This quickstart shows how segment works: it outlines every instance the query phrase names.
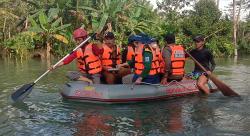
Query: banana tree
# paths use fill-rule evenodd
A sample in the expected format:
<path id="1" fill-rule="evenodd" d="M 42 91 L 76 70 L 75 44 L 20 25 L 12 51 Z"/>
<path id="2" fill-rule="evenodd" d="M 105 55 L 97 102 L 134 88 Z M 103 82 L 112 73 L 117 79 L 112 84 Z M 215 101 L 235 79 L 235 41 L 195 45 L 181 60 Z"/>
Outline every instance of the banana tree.
<path id="1" fill-rule="evenodd" d="M 142 2 L 144 1 L 123 0 L 98 0 L 100 1 L 93 2 L 92 5 L 79 6 L 79 9 L 82 9 L 89 18 L 87 25 L 87 26 L 90 30 L 94 30 L 99 25 L 99 20 L 103 20 L 107 23 L 111 23 L 113 31 L 116 35 L 116 40 L 118 44 L 124 43 L 125 39 L 126 39 L 128 34 L 133 33 L 137 33 L 141 32 L 150 31 L 148 26 L 147 23 L 147 17 L 142 15 L 144 9 L 143 7 L 145 3 Z"/>
<path id="2" fill-rule="evenodd" d="M 29 20 L 31 22 L 31 26 L 28 30 L 34 32 L 39 35 L 44 39 L 46 51 L 47 60 L 50 61 L 50 52 L 52 48 L 52 44 L 54 40 L 58 40 L 59 41 L 67 44 L 68 42 L 68 40 L 63 34 L 66 32 L 64 31 L 68 26 L 69 28 L 70 24 L 66 24 L 62 25 L 62 18 L 53 13 L 54 9 L 50 9 L 47 16 L 44 11 L 45 10 L 41 10 L 39 13 L 38 17 L 30 17 Z"/>
<path id="3" fill-rule="evenodd" d="M 85 16 L 86 15 L 88 19 L 85 25 L 86 25 L 89 30 L 93 30 L 98 29 L 96 28 L 100 26 L 100 20 L 103 20 L 103 22 L 109 22 L 113 24 L 114 30 L 118 29 L 117 27 L 119 23 L 118 18 L 120 17 L 117 15 L 127 11 L 124 9 L 126 2 L 126 0 L 98 0 L 100 1 L 95 1 L 90 4 L 86 5 L 82 5 L 78 8 L 85 12 Z"/>

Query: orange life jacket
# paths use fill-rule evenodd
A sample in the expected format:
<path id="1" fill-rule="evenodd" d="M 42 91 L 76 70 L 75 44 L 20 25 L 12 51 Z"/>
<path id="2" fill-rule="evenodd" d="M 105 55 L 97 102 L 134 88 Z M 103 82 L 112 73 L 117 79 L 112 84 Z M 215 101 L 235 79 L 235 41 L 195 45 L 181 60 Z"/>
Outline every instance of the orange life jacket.
<path id="1" fill-rule="evenodd" d="M 76 51 L 77 55 L 77 66 L 80 72 L 90 74 L 96 74 L 101 72 L 102 71 L 102 67 L 101 62 L 98 56 L 94 55 L 92 51 L 92 43 L 91 43 L 87 45 L 86 46 L 84 52 L 83 52 L 82 48 L 80 48 Z"/>
<path id="2" fill-rule="evenodd" d="M 144 69 L 143 58 L 143 53 L 144 45 L 140 45 L 136 47 L 135 50 L 135 63 L 134 70 L 135 74 L 140 75 Z"/>
<path id="3" fill-rule="evenodd" d="M 171 57 L 171 61 L 172 75 L 176 75 L 176 76 L 180 75 L 184 75 L 184 71 L 185 59 L 185 55 L 184 48 L 180 45 L 172 45 L 174 46 L 170 46 L 170 47 L 172 51 Z"/>
<path id="4" fill-rule="evenodd" d="M 144 69 L 143 58 L 143 52 L 144 46 L 139 46 L 139 48 L 136 48 L 135 53 L 135 74 L 140 75 Z M 153 56 L 152 62 L 151 64 L 151 68 L 149 72 L 149 75 L 154 75 L 159 73 L 160 71 L 160 59 L 159 59 L 161 54 L 160 51 L 160 49 L 152 50 L 154 49 L 150 48 L 152 52 Z"/>
<path id="5" fill-rule="evenodd" d="M 152 62 L 151 65 L 151 69 L 149 73 L 149 75 L 155 75 L 159 73 L 160 73 L 160 69 L 161 59 L 161 53 L 159 48 L 153 49 L 152 47 L 151 49 L 153 56 Z"/>
<path id="6" fill-rule="evenodd" d="M 103 47 L 104 51 L 102 55 L 102 60 L 101 58 L 102 62 L 102 66 L 106 68 L 116 68 L 114 67 L 118 64 L 121 64 L 121 57 L 120 50 L 117 46 L 116 48 L 117 48 L 116 50 L 116 54 L 115 58 L 112 58 L 112 55 L 111 55 L 113 51 L 112 49 L 107 46 L 108 45 L 103 44 Z"/>
<path id="7" fill-rule="evenodd" d="M 135 56 L 135 52 L 132 46 L 130 45 L 128 45 L 128 46 L 127 50 L 128 48 L 127 52 L 126 61 L 131 61 L 134 56 Z"/>

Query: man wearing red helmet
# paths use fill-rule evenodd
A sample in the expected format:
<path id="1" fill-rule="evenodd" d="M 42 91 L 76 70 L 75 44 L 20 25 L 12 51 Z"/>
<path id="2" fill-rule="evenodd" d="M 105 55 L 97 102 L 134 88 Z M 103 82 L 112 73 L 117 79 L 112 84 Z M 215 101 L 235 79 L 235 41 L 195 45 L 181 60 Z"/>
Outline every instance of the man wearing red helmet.
<path id="1" fill-rule="evenodd" d="M 82 47 L 78 49 L 74 52 L 69 55 L 66 59 L 56 66 L 58 67 L 64 65 L 68 64 L 74 60 L 75 59 L 77 59 L 77 66 L 79 71 L 73 71 L 68 73 L 67 76 L 68 77 L 72 80 L 80 80 L 85 81 L 92 84 L 93 82 L 96 83 L 100 83 L 100 74 L 102 70 L 102 66 L 99 57 L 103 53 L 103 49 L 97 45 L 92 43 L 86 42 Z M 78 45 L 82 42 L 88 37 L 88 33 L 82 28 L 77 28 L 73 33 L 73 37 L 77 44 Z M 55 68 L 52 69 L 55 69 L 56 67 Z"/>

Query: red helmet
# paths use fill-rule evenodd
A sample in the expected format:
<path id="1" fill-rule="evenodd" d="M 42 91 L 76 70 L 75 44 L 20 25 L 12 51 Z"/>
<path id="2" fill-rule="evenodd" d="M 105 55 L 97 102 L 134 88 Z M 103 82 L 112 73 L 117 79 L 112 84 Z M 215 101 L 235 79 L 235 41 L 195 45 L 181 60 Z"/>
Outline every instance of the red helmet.
<path id="1" fill-rule="evenodd" d="M 86 38 L 88 35 L 87 31 L 82 28 L 80 28 L 76 29 L 73 33 L 73 37 L 74 39 L 81 38 Z"/>

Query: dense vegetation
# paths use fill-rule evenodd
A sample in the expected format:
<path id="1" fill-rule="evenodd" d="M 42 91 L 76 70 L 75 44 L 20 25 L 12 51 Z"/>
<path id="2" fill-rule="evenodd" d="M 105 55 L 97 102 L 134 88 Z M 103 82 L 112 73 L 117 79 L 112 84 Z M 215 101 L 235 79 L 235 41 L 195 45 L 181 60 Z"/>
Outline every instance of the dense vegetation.
<path id="1" fill-rule="evenodd" d="M 165 0 L 158 3 L 158 8 L 154 10 L 152 5 L 146 0 L 38 0 L 2 0 L 0 3 L 0 13 L 1 17 L 0 24 L 0 51 L 1 56 L 12 56 L 26 58 L 38 55 L 42 57 L 50 58 L 50 54 L 57 56 L 63 56 L 75 46 L 72 37 L 73 30 L 79 27 L 83 27 L 91 33 L 95 32 L 99 28 L 106 28 L 106 23 L 111 23 L 113 32 L 115 33 L 118 45 L 126 45 L 129 34 L 144 32 L 159 39 L 162 47 L 163 43 L 162 37 L 167 33 L 175 33 L 177 36 L 177 42 L 186 45 L 187 49 L 191 47 L 192 39 L 192 35 L 201 34 L 207 36 L 207 45 L 213 52 L 216 57 L 227 56 L 232 56 L 234 49 L 232 38 L 233 32 L 233 23 L 231 15 L 223 15 L 219 10 L 214 0 L 181 0 Z M 237 38 L 238 49 L 243 52 L 250 53 L 250 16 L 244 21 L 239 21 L 238 25 Z M 188 6 L 194 8 L 184 8 Z"/>

